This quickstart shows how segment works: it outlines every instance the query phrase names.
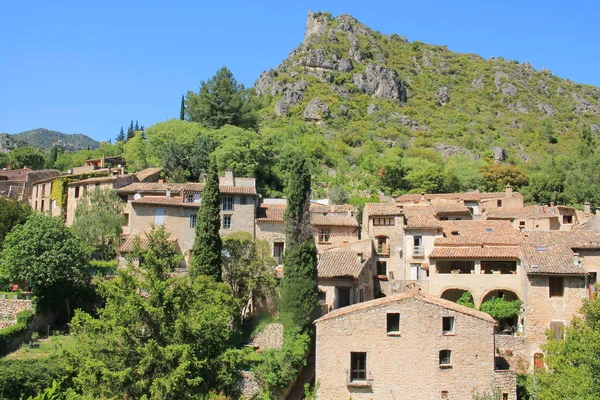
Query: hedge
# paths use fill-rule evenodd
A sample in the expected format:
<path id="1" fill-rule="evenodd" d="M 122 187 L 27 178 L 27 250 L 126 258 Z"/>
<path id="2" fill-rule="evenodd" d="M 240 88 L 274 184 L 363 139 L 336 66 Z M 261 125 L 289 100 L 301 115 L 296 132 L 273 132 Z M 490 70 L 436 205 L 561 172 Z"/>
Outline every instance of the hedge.
<path id="1" fill-rule="evenodd" d="M 8 345 L 11 340 L 15 337 L 27 331 L 30 324 L 33 319 L 34 315 L 33 311 L 29 310 L 25 310 L 17 314 L 17 320 L 16 324 L 6 328 L 0 330 L 0 352 L 6 351 Z"/>

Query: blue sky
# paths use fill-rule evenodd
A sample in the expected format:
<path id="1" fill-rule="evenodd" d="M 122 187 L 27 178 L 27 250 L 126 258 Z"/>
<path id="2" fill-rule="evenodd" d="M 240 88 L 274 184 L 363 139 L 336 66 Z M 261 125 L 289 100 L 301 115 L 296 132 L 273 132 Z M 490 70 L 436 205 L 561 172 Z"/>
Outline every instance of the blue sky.
<path id="1" fill-rule="evenodd" d="M 275 67 L 302 41 L 307 11 L 330 11 L 335 16 L 346 13 L 372 28 L 387 34 L 397 33 L 413 40 L 448 46 L 450 50 L 531 62 L 537 70 L 545 66 L 556 75 L 581 83 L 600 85 L 599 4 L 593 1 L 443 1 L 304 1 L 300 2 L 262 1 L 99 1 L 42 0 L 36 1 L 4 1 L 0 3 L 0 132 L 17 133 L 25 130 L 43 127 L 68 133 L 84 133 L 98 140 L 113 137 L 134 118 L 147 127 L 153 124 L 179 115 L 180 96 L 188 90 L 197 90 L 201 80 L 207 80 L 223 65 L 228 66 L 240 82 L 250 87 L 263 70 Z"/>

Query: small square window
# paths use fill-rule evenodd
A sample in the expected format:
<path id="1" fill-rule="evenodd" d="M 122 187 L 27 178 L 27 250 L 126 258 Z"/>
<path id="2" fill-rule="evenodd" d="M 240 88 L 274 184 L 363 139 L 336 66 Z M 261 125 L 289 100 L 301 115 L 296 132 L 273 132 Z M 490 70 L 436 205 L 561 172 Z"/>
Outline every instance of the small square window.
<path id="1" fill-rule="evenodd" d="M 445 390 L 441 391 L 441 398 L 443 399 L 447 399 L 449 396 L 449 392 Z"/>
<path id="2" fill-rule="evenodd" d="M 502 200 L 497 200 L 497 207 L 500 208 L 501 208 L 503 203 L 502 204 Z"/>
<path id="3" fill-rule="evenodd" d="M 549 282 L 549 297 L 563 297 L 564 293 L 564 286 L 563 277 L 555 276 L 551 276 L 548 278 Z"/>
<path id="4" fill-rule="evenodd" d="M 519 221 L 519 226 L 521 227 L 525 227 L 525 221 Z"/>
<path id="5" fill-rule="evenodd" d="M 318 295 L 318 299 L 321 304 L 326 303 L 326 292 L 319 290 Z"/>
<path id="6" fill-rule="evenodd" d="M 123 218 L 124 220 L 124 226 L 129 226 L 129 213 L 125 213 L 123 214 L 124 218 Z"/>
<path id="7" fill-rule="evenodd" d="M 573 216 L 571 215 L 563 215 L 563 224 L 572 224 L 573 222 Z"/>
<path id="8" fill-rule="evenodd" d="M 387 313 L 387 333 L 390 334 L 396 334 L 400 333 L 400 314 L 398 313 Z"/>
<path id="9" fill-rule="evenodd" d="M 440 367 L 447 367 L 451 365 L 451 350 L 441 350 L 439 353 L 439 363 Z"/>
<path id="10" fill-rule="evenodd" d="M 224 217 L 223 215 L 222 229 L 231 229 L 231 215 L 225 215 Z"/>
<path id="11" fill-rule="evenodd" d="M 240 199 L 240 204 L 245 205 L 247 204 L 247 197 L 245 196 L 241 196 Z"/>
<path id="12" fill-rule="evenodd" d="M 187 203 L 193 203 L 194 201 L 194 194 L 187 194 Z"/>
<path id="13" fill-rule="evenodd" d="M 380 276 L 387 276 L 387 262 L 385 261 L 377 261 L 377 275 Z"/>
<path id="14" fill-rule="evenodd" d="M 319 231 L 319 243 L 328 243 L 330 240 L 330 230 L 328 229 L 324 229 Z"/>
<path id="15" fill-rule="evenodd" d="M 222 199 L 222 210 L 230 211 L 233 210 L 233 197 L 229 196 L 223 196 Z"/>
<path id="16" fill-rule="evenodd" d="M 452 315 L 448 317 L 443 317 L 442 320 L 443 330 L 443 334 L 453 334 L 454 332 L 454 327 L 455 319 Z"/>

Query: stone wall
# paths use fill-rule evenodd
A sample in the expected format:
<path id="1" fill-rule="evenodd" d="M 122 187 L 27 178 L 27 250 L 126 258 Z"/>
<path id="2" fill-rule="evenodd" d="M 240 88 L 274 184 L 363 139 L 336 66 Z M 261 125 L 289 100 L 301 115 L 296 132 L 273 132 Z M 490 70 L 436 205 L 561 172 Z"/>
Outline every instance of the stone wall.
<path id="1" fill-rule="evenodd" d="M 33 310 L 31 300 L 0 299 L 0 319 L 10 319 L 16 321 L 16 315 L 21 312 L 27 310 Z"/>
<path id="2" fill-rule="evenodd" d="M 283 347 L 284 337 L 284 328 L 283 324 L 277 323 L 270 323 L 253 338 L 253 342 L 261 352 L 268 349 L 279 349 Z"/>
<path id="3" fill-rule="evenodd" d="M 458 400 L 471 398 L 472 390 L 488 390 L 494 382 L 494 326 L 492 322 L 464 314 L 413 298 L 397 302 L 392 302 L 376 307 L 363 309 L 321 321 L 317 323 L 316 345 L 316 381 L 320 384 L 318 394 L 320 399 L 360 400 L 396 398 L 406 400 L 425 400 L 441 398 L 443 392 L 447 392 L 447 399 Z M 348 375 L 350 369 L 351 352 L 366 352 L 367 381 L 362 388 L 349 383 Z M 386 328 L 386 313 L 400 313 L 400 332 L 388 335 Z M 442 319 L 445 315 L 455 317 L 455 333 L 448 335 L 442 333 Z M 439 366 L 439 354 L 440 350 L 451 350 L 451 366 Z"/>
<path id="4" fill-rule="evenodd" d="M 494 385 L 500 393 L 504 394 L 508 394 L 508 399 L 513 400 L 517 400 L 517 387 L 516 374 L 512 371 L 495 371 L 494 381 Z"/>
<path id="5" fill-rule="evenodd" d="M 495 334 L 495 345 L 498 358 L 501 357 L 508 363 L 508 367 L 511 371 L 515 371 L 518 373 L 524 373 L 528 372 L 530 366 L 529 353 L 529 347 L 527 339 L 522 336 L 518 336 L 499 334 Z"/>
<path id="6" fill-rule="evenodd" d="M 247 399 L 253 399 L 259 393 L 260 387 L 258 381 L 255 376 L 253 372 L 247 371 L 239 371 L 240 376 L 237 384 L 237 388 L 240 394 L 240 399 L 246 400 Z"/>

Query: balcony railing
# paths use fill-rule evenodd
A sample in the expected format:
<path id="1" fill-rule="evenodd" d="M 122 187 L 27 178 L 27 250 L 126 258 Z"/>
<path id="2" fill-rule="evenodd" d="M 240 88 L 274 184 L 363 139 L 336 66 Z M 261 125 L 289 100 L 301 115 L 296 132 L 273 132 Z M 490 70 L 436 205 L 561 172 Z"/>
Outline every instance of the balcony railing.
<path id="1" fill-rule="evenodd" d="M 424 250 L 423 246 L 415 246 L 414 245 L 412 255 L 413 253 L 413 257 L 423 257 L 424 255 Z"/>
<path id="2" fill-rule="evenodd" d="M 373 379 L 370 371 L 363 371 L 364 377 L 356 377 L 357 374 L 347 370 L 346 373 L 347 382 L 347 386 L 351 387 L 360 388 L 364 388 L 371 387 Z"/>

